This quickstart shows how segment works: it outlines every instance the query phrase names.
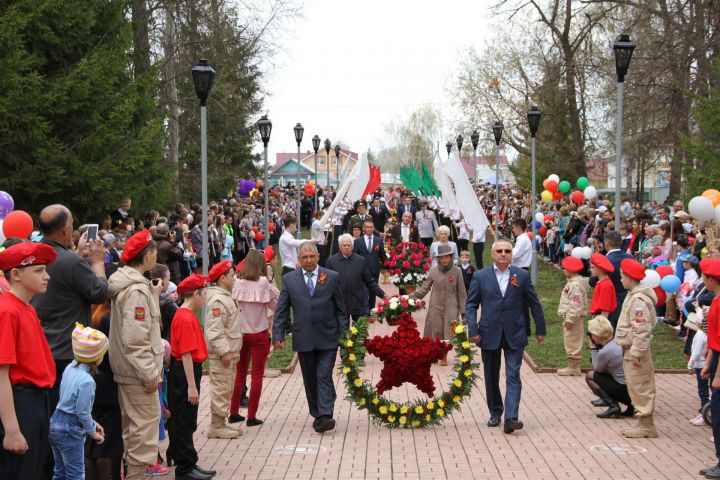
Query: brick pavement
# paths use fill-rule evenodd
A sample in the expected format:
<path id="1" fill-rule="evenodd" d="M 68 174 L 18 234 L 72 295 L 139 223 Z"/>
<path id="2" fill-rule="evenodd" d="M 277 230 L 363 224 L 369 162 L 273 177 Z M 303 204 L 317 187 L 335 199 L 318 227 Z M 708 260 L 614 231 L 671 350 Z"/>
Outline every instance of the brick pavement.
<path id="1" fill-rule="evenodd" d="M 559 377 L 553 374 L 536 374 L 524 364 L 522 371 L 523 387 L 520 417 L 525 423 L 525 429 L 506 436 L 500 428 L 488 428 L 485 424 L 488 416 L 482 379 L 462 408 L 440 426 L 415 430 L 394 430 L 373 426 L 365 412 L 356 410 L 344 397 L 344 386 L 337 376 L 336 430 L 321 435 L 315 433 L 307 409 L 299 366 L 293 374 L 265 380 L 258 417 L 266 421 L 263 425 L 246 429 L 245 435 L 236 440 L 208 440 L 205 435 L 210 422 L 207 383 L 203 378 L 199 424 L 195 439 L 202 466 L 217 469 L 217 480 L 240 479 L 417 479 L 474 478 L 479 479 L 513 478 L 534 479 L 627 479 L 700 478 L 696 471 L 711 464 L 713 453 L 710 428 L 691 426 L 688 419 L 695 415 L 698 403 L 694 376 L 667 374 L 657 376 L 656 422 L 659 439 L 626 439 L 618 432 L 635 420 L 599 420 L 594 415 L 599 411 L 588 403 L 593 397 L 581 377 Z M 368 355 L 362 376 L 375 382 L 379 380 L 380 362 Z M 422 396 L 413 386 L 387 392 L 388 397 L 403 401 Z M 432 369 L 438 390 L 444 387 L 451 367 L 435 365 Z M 383 335 L 390 327 L 375 324 L 370 333 Z M 423 323 L 422 315 L 417 315 L 418 323 Z"/>

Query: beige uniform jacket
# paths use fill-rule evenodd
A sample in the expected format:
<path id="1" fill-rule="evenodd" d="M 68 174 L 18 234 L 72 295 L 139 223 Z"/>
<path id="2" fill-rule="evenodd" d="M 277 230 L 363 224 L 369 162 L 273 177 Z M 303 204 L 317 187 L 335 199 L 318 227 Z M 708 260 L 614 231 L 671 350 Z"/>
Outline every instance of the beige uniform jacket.
<path id="1" fill-rule="evenodd" d="M 571 324 L 582 323 L 586 316 L 589 306 L 589 292 L 590 288 L 588 279 L 579 275 L 568 279 L 567 283 L 562 292 L 558 309 L 558 315 L 563 321 Z"/>
<path id="2" fill-rule="evenodd" d="M 639 285 L 629 291 L 623 303 L 615 334 L 616 343 L 623 348 L 624 358 L 629 360 L 633 357 L 639 358 L 649 351 L 652 337 L 652 331 L 656 323 L 656 318 L 654 306 L 657 300 L 654 292 L 649 286 Z"/>
<path id="3" fill-rule="evenodd" d="M 217 286 L 207 288 L 207 303 L 205 323 L 205 334 L 209 358 L 217 359 L 229 352 L 233 358 L 238 357 L 242 346 L 243 330 L 238 308 L 229 291 Z"/>

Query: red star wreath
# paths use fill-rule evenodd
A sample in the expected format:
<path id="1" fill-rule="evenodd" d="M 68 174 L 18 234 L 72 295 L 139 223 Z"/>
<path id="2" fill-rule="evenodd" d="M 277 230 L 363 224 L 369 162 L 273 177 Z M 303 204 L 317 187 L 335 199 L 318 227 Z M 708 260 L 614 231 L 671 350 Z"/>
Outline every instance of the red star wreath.
<path id="1" fill-rule="evenodd" d="M 378 337 L 365 340 L 365 346 L 368 352 L 374 355 L 385 363 L 380 374 L 381 378 L 376 387 L 379 394 L 408 382 L 416 385 L 418 389 L 432 398 L 435 390 L 435 386 L 430 371 L 431 365 L 441 359 L 446 353 L 452 349 L 452 345 L 437 339 L 421 337 L 416 324 L 409 313 L 401 313 L 398 328 L 391 336 Z"/>

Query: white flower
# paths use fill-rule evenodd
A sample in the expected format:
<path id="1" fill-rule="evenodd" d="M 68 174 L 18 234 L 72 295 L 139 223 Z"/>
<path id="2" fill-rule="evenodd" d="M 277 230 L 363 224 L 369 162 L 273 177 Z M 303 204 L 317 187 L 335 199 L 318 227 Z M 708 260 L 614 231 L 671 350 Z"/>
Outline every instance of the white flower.
<path id="1" fill-rule="evenodd" d="M 408 300 L 409 297 L 407 295 L 404 295 L 400 296 L 401 299 Z"/>
<path id="2" fill-rule="evenodd" d="M 413 277 L 412 278 L 412 274 L 407 274 L 406 276 L 405 274 L 404 280 L 407 282 L 411 281 Z"/>
<path id="3" fill-rule="evenodd" d="M 415 300 L 413 299 L 409 299 L 408 302 L 409 305 L 411 306 L 415 306 Z"/>
<path id="4" fill-rule="evenodd" d="M 370 315 L 375 315 L 377 313 L 377 309 L 376 308 L 372 308 L 374 309 L 371 309 L 370 313 L 372 314 Z"/>
<path id="5" fill-rule="evenodd" d="M 390 302 L 389 307 L 392 310 L 396 310 L 398 308 L 398 304 L 396 303 L 391 303 Z"/>

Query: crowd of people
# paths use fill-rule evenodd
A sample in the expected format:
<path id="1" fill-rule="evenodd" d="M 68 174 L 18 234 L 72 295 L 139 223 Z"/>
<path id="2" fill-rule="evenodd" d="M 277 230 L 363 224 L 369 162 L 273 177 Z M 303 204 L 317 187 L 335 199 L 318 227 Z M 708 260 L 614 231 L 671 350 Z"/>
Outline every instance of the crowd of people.
<path id="1" fill-rule="evenodd" d="M 369 313 L 386 294 L 388 252 L 400 244 L 424 245 L 430 258 L 425 281 L 407 294 L 418 300 L 430 294 L 424 336 L 449 340 L 452 321 L 466 321 L 470 338 L 481 348 L 490 427 L 504 426 L 506 434 L 524 427 L 518 413 L 521 393 L 520 366 L 534 318 L 534 336 L 541 343 L 546 335 L 545 316 L 528 274 L 534 251 L 567 276 L 557 313 L 562 322 L 568 366 L 557 371 L 560 376 L 579 376 L 585 334 L 593 365 L 585 380 L 597 398 L 592 405 L 607 407 L 600 419 L 636 416 L 638 424 L 621 432 L 628 437 L 656 437 L 654 373 L 650 345 L 654 326 L 661 321 L 676 327 L 697 383 L 700 409 L 689 421 L 703 426 L 702 408 L 710 403 L 717 456 L 720 462 L 720 395 L 712 395 L 719 356 L 720 239 L 683 211 L 682 201 L 668 206 L 622 202 L 618 230 L 611 199 L 594 199 L 578 206 L 569 200 L 542 202 L 523 189 L 503 186 L 496 206 L 494 186 L 479 186 L 476 192 L 488 218 L 500 221 L 487 230 L 467 224 L 459 213 L 447 211 L 439 199 L 417 197 L 401 186 L 382 188 L 357 203 L 344 217 L 320 221 L 336 195 L 332 187 L 318 190 L 317 197 L 301 194 L 299 213 L 295 188 L 271 187 L 267 213 L 260 198 L 234 196 L 208 205 L 208 243 L 202 244 L 202 207 L 179 204 L 167 216 L 155 211 L 136 217 L 129 198 L 98 223 L 97 236 L 86 224 L 77 228 L 71 211 L 59 204 L 41 210 L 35 240 L 8 238 L 0 255 L 0 399 L 3 445 L 0 461 L 1 478 L 49 478 L 132 479 L 163 475 L 173 463 L 177 479 L 206 480 L 216 473 L 199 465 L 194 443 L 203 364 L 209 376 L 211 421 L 208 438 L 234 439 L 246 428 L 261 425 L 263 377 L 271 350 L 284 348 L 288 334 L 298 355 L 314 430 L 320 433 L 335 429 L 333 373 L 339 338 L 352 321 Z M 665 298 L 644 282 L 646 271 L 669 267 L 683 285 Z M 501 355 L 505 355 L 507 388 L 504 403 L 499 389 Z M 491 265 L 484 269 L 485 236 L 492 235 Z M 720 478 L 720 466 L 702 471 L 708 478 Z M 163 459 L 158 444 L 168 434 L 170 443 Z M 576 249 L 589 247 L 591 255 L 575 255 Z M 202 275 L 204 252 L 208 257 L 207 276 Z M 275 264 L 283 278 L 275 279 Z"/>

